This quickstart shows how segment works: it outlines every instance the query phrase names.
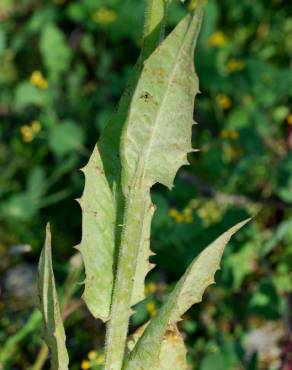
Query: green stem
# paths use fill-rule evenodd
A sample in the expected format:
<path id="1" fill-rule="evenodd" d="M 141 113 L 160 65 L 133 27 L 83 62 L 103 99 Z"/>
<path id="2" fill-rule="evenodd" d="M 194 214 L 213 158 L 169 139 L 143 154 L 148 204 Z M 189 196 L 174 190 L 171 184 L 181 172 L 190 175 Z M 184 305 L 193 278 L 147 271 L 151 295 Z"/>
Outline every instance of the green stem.
<path id="1" fill-rule="evenodd" d="M 32 370 L 40 370 L 43 368 L 44 364 L 45 363 L 49 353 L 49 350 L 46 344 L 44 343 L 43 343 L 41 348 L 38 354 L 35 362 L 31 369 Z"/>
<path id="2" fill-rule="evenodd" d="M 167 12 L 167 8 L 169 4 L 169 0 L 146 0 L 146 4 L 145 17 L 143 38 L 142 57 L 143 60 L 147 59 L 150 54 L 152 53 L 162 40 L 164 36 L 166 16 Z"/>
<path id="3" fill-rule="evenodd" d="M 141 242 L 143 223 L 147 210 L 149 195 L 144 189 L 141 183 L 132 186 L 131 190 L 127 196 L 123 224 L 117 267 L 113 292 L 110 319 L 107 326 L 106 339 L 106 357 L 104 370 L 121 370 L 123 365 L 128 327 L 131 314 L 131 303 L 138 252 L 139 246 Z M 171 0 L 146 0 L 145 25 L 144 29 L 142 55 L 142 61 L 146 59 L 156 48 L 163 38 L 167 6 Z"/>
<path id="4" fill-rule="evenodd" d="M 142 230 L 147 204 L 145 193 L 141 188 L 137 187 L 130 192 L 126 206 L 124 218 L 123 232 L 121 238 L 121 243 L 114 289 L 111 312 L 111 317 L 107 327 L 106 344 L 106 355 L 105 370 L 122 370 L 129 321 L 131 314 L 131 303 L 134 280 L 133 277 L 135 273 L 138 250 L 141 240 Z"/>

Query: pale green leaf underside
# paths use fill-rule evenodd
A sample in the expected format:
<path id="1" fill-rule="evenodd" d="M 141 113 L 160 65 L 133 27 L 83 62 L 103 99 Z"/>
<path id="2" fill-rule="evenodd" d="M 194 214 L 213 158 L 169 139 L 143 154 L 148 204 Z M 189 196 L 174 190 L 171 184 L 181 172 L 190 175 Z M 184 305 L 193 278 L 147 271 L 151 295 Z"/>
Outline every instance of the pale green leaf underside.
<path id="1" fill-rule="evenodd" d="M 132 169 L 137 159 L 144 161 L 144 152 L 149 149 L 149 160 L 147 164 L 147 173 L 157 173 L 157 163 L 162 160 L 159 166 L 163 172 L 171 172 L 171 182 L 178 168 L 186 162 L 186 155 L 191 149 L 191 133 L 194 96 L 198 88 L 197 79 L 193 69 L 192 49 L 198 30 L 200 20 L 192 20 L 189 15 L 181 22 L 154 53 L 146 61 L 141 75 L 142 64 L 140 59 L 135 67 L 127 89 L 121 99 L 118 109 L 106 127 L 88 163 L 84 168 L 85 178 L 85 186 L 83 195 L 80 201 L 83 215 L 83 229 L 82 238 L 79 248 L 83 257 L 86 275 L 85 286 L 83 297 L 89 309 L 94 316 L 105 321 L 109 318 L 116 260 L 120 242 L 126 193 L 121 191 L 120 138 L 124 129 L 121 155 L 126 154 L 125 158 L 130 161 Z M 142 229 L 137 258 L 131 302 L 133 306 L 144 298 L 144 280 L 151 267 L 149 260 L 150 251 L 149 238 L 153 207 L 149 195 L 147 202 L 145 217 L 141 219 Z M 144 102 L 141 107 L 140 92 L 147 89 L 155 96 L 156 101 L 149 104 Z M 131 136 L 141 129 L 141 141 L 132 142 L 128 140 L 128 134 Z M 132 153 L 133 144 L 142 148 L 136 152 L 136 158 L 128 158 L 125 148 Z M 159 130 L 154 129 L 150 135 L 154 140 L 149 137 L 149 127 L 150 120 L 153 127 L 162 126 Z M 145 193 L 149 191 L 150 184 L 147 179 Z M 161 103 L 161 111 L 157 112 L 156 105 Z M 140 118 L 147 114 L 147 122 Z M 148 86 L 148 78 L 154 91 Z M 151 74 L 156 75 L 155 80 L 151 79 Z M 163 71 L 156 68 L 160 64 Z M 163 160 L 167 153 L 168 161 Z M 164 134 L 167 130 L 167 142 Z M 160 182 L 170 185 L 169 181 L 164 182 Z M 166 116 L 162 121 L 161 115 Z M 162 131 L 164 140 L 161 140 Z M 155 180 L 160 180 L 158 175 Z M 139 176 L 140 172 L 134 174 Z"/>
<path id="2" fill-rule="evenodd" d="M 219 269 L 220 263 L 224 249 L 233 234 L 237 231 L 249 221 L 249 219 L 235 225 L 223 234 L 204 250 L 200 254 L 192 263 L 179 281 L 174 289 L 167 299 L 165 303 L 159 311 L 157 316 L 153 318 L 135 347 L 125 368 L 127 370 L 145 370 L 151 368 L 151 364 L 159 357 L 161 341 L 166 332 L 168 325 L 173 324 L 180 320 L 181 316 L 194 304 L 201 302 L 203 294 L 207 287 L 214 282 L 214 278 L 215 272 Z"/>
<path id="3" fill-rule="evenodd" d="M 157 361 L 152 365 L 151 370 L 187 370 L 186 351 L 185 345 L 182 337 L 176 325 L 171 323 L 167 328 L 166 332 L 162 339 L 159 356 Z M 130 338 L 127 344 L 128 350 L 132 351 L 135 345 L 144 332 L 148 324 L 146 324 L 136 330 L 136 331 Z"/>
<path id="4" fill-rule="evenodd" d="M 83 195 L 79 202 L 82 209 L 82 239 L 80 244 L 77 248 L 81 253 L 84 261 L 86 276 L 83 298 L 94 317 L 107 321 L 109 317 L 114 277 L 115 261 L 118 251 L 122 227 L 124 207 L 124 199 L 121 189 L 121 167 L 119 155 L 121 130 L 127 116 L 132 96 L 140 74 L 142 65 L 139 59 L 133 70 L 131 79 L 120 101 L 118 109 L 107 125 L 87 164 L 83 169 L 85 176 L 85 183 Z M 148 258 L 150 254 L 149 243 L 150 225 L 153 212 L 153 208 L 149 198 L 149 206 L 143 222 L 143 239 L 141 251 L 141 257 L 138 262 L 134 282 L 132 301 L 132 306 L 144 298 L 144 278 L 151 268 Z"/>
<path id="5" fill-rule="evenodd" d="M 38 281 L 40 301 L 40 307 L 42 314 L 46 332 L 46 341 L 51 353 L 51 370 L 67 370 L 69 361 L 65 341 L 65 333 L 59 307 L 58 299 L 55 284 L 54 276 L 52 266 L 51 243 L 51 235 L 49 226 L 48 224 L 46 231 L 46 238 L 44 247 L 41 254 L 38 269 Z"/>
<path id="6" fill-rule="evenodd" d="M 132 100 L 131 107 L 126 124 L 123 130 L 121 145 L 121 154 L 123 169 L 123 187 L 125 194 L 139 179 L 144 187 L 149 189 L 152 185 L 158 182 L 171 188 L 176 172 L 182 165 L 187 164 L 187 153 L 192 151 L 191 142 L 192 132 L 194 99 L 198 89 L 198 80 L 194 70 L 193 55 L 194 46 L 200 27 L 202 16 L 202 9 L 195 16 L 187 15 L 146 61 Z"/>
<path id="7" fill-rule="evenodd" d="M 95 317 L 98 317 L 104 321 L 108 319 L 112 291 L 113 277 L 113 265 L 115 242 L 115 224 L 116 210 L 113 195 L 106 178 L 102 161 L 97 147 L 96 146 L 88 163 L 83 169 L 85 176 L 85 182 L 84 191 L 82 197 L 79 201 L 82 209 L 82 240 L 78 248 L 82 254 L 86 275 L 85 288 L 83 293 L 83 297 L 89 309 Z"/>

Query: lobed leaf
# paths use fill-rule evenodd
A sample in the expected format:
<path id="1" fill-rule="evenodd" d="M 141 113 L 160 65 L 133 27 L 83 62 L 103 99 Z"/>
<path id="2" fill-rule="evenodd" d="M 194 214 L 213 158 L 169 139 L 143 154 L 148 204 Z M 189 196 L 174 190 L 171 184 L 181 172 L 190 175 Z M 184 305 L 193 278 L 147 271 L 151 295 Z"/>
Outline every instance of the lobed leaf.
<path id="1" fill-rule="evenodd" d="M 82 209 L 82 239 L 80 244 L 77 248 L 81 253 L 84 261 L 86 276 L 83 298 L 94 317 L 107 321 L 109 317 L 114 278 L 114 273 L 120 240 L 120 236 L 122 228 L 124 208 L 124 197 L 121 190 L 121 167 L 119 151 L 121 131 L 129 110 L 131 99 L 141 72 L 142 66 L 141 57 L 133 70 L 131 79 L 121 99 L 117 110 L 105 128 L 87 164 L 83 169 L 85 176 L 85 183 L 83 195 L 79 202 Z M 134 284 L 133 304 L 144 298 L 144 278 L 150 268 L 146 255 L 139 262 Z M 151 225 L 149 220 L 145 229 L 144 234 Z M 149 244 L 148 235 L 144 242 Z M 151 206 L 148 213 L 151 213 Z"/>
<path id="2" fill-rule="evenodd" d="M 68 365 L 69 361 L 65 341 L 65 333 L 61 316 L 55 284 L 54 275 L 52 266 L 51 243 L 51 234 L 49 225 L 47 225 L 46 232 L 46 237 L 45 244 L 40 257 L 38 269 L 38 281 L 40 301 L 40 306 L 46 331 L 46 341 L 51 353 L 51 370 L 68 370 Z"/>
<path id="3" fill-rule="evenodd" d="M 125 366 L 125 370 L 145 370 L 151 368 L 151 364 L 158 358 L 161 348 L 161 342 L 166 332 L 168 325 L 175 324 L 188 309 L 193 305 L 201 301 L 204 292 L 210 284 L 214 283 L 214 278 L 215 272 L 219 269 L 222 256 L 225 247 L 233 234 L 246 224 L 250 220 L 248 219 L 237 224 L 224 233 L 205 249 L 200 254 L 192 263 L 181 278 L 161 309 L 159 310 L 158 315 L 151 320 L 144 333 L 137 343 Z"/>
<path id="4" fill-rule="evenodd" d="M 145 189 L 149 189 L 152 185 L 158 182 L 171 188 L 176 172 L 182 165 L 187 164 L 187 153 L 192 151 L 191 143 L 193 119 L 193 108 L 195 96 L 199 90 L 197 77 L 194 70 L 193 55 L 194 48 L 201 24 L 203 13 L 202 7 L 199 7 L 195 16 L 187 15 L 146 61 L 133 97 L 128 117 L 122 133 L 121 146 L 121 155 L 123 171 L 123 186 L 124 194 L 128 194 L 129 190 L 140 179 Z"/>

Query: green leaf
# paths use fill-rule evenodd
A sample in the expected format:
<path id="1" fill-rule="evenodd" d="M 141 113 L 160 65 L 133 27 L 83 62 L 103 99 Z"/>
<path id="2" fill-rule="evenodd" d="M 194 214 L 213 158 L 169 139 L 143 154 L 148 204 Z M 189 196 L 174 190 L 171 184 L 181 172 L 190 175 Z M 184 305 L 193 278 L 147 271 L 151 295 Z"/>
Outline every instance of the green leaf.
<path id="1" fill-rule="evenodd" d="M 41 36 L 40 43 L 40 49 L 45 65 L 53 79 L 57 79 L 60 74 L 68 70 L 71 57 L 71 51 L 66 42 L 64 35 L 57 26 L 52 23 L 46 25 L 43 29 Z"/>
<path id="2" fill-rule="evenodd" d="M 142 72 L 134 92 L 123 129 L 121 140 L 122 187 L 125 198 L 125 209 L 120 247 L 118 253 L 118 263 L 112 299 L 111 318 L 107 332 L 107 347 L 105 369 L 121 369 L 129 319 L 132 313 L 130 306 L 134 304 L 138 296 L 135 288 L 138 279 L 141 283 L 139 287 L 143 287 L 145 275 L 151 267 L 148 258 L 151 253 L 149 246 L 149 235 L 152 205 L 150 197 L 150 188 L 156 181 L 171 187 L 175 175 L 180 166 L 187 163 L 187 153 L 191 151 L 191 135 L 194 98 L 198 87 L 198 83 L 193 64 L 193 52 L 202 17 L 202 6 L 195 16 L 187 16 L 180 23 L 151 55 L 144 63 Z"/>
<path id="3" fill-rule="evenodd" d="M 22 109 L 30 105 L 35 105 L 41 107 L 45 106 L 47 99 L 47 94 L 45 91 L 41 91 L 36 87 L 32 85 L 28 82 L 23 82 L 17 86 L 15 94 L 15 98 L 14 102 L 17 109 Z"/>
<path id="4" fill-rule="evenodd" d="M 210 245 L 195 259 L 181 278 L 172 292 L 167 299 L 165 303 L 159 311 L 157 316 L 153 318 L 140 339 L 137 343 L 125 367 L 126 370 L 143 370 L 151 368 L 151 365 L 159 356 L 162 339 L 166 332 L 168 325 L 173 324 L 180 320 L 182 315 L 194 304 L 201 302 L 203 294 L 207 287 L 214 282 L 214 278 L 215 272 L 219 269 L 220 263 L 224 249 L 232 235 L 249 221 L 248 219 L 234 226 L 224 233 Z"/>
<path id="5" fill-rule="evenodd" d="M 38 205 L 32 198 L 29 193 L 18 193 L 20 194 L 15 194 L 10 197 L 7 201 L 3 202 L 0 208 L 2 214 L 7 218 L 23 220 L 27 220 L 32 219 L 35 215 L 38 209 Z"/>
<path id="6" fill-rule="evenodd" d="M 234 370 L 238 364 L 239 360 L 237 356 L 236 349 L 233 343 L 231 342 L 228 342 L 224 343 L 223 348 L 218 349 L 217 352 L 208 355 L 204 358 L 200 367 L 200 370 L 214 370 L 212 369 L 221 370 Z"/>
<path id="7" fill-rule="evenodd" d="M 184 342 L 182 336 L 179 331 L 176 325 L 169 325 L 162 339 L 161 346 L 158 363 L 154 367 L 155 370 L 170 370 L 168 369 L 177 370 L 187 370 L 188 368 L 186 358 L 186 350 Z"/>
<path id="8" fill-rule="evenodd" d="M 38 281 L 40 301 L 40 306 L 46 331 L 46 340 L 51 353 L 51 370 L 67 370 L 69 361 L 65 343 L 65 333 L 61 316 L 55 284 L 54 275 L 52 266 L 51 243 L 51 234 L 49 225 L 47 225 L 46 232 L 46 237 L 45 244 L 40 257 L 38 272 Z"/>
<path id="9" fill-rule="evenodd" d="M 46 176 L 44 168 L 39 166 L 35 166 L 30 172 L 28 177 L 27 186 L 27 191 L 32 199 L 38 200 L 43 194 L 46 187 Z"/>
<path id="10" fill-rule="evenodd" d="M 257 256 L 255 248 L 255 242 L 251 243 L 247 243 L 241 247 L 240 251 L 231 255 L 228 259 L 226 265 L 230 267 L 233 275 L 233 279 L 232 284 L 235 291 L 238 291 L 244 279 L 247 275 L 253 271 L 253 262 L 257 260 Z"/>
<path id="11" fill-rule="evenodd" d="M 187 370 L 186 351 L 185 345 L 182 336 L 179 331 L 176 325 L 174 324 L 168 326 L 165 334 L 162 339 L 160 351 L 158 361 L 152 365 L 151 370 Z M 137 342 L 144 332 L 148 324 L 145 324 L 136 331 L 130 338 L 127 344 L 128 350 L 132 351 L 135 346 Z"/>
<path id="12" fill-rule="evenodd" d="M 82 170 L 85 176 L 85 182 L 84 191 L 82 197 L 79 201 L 82 209 L 82 239 L 80 244 L 77 248 L 82 254 L 86 274 L 85 287 L 83 298 L 94 317 L 99 318 L 105 321 L 108 319 L 111 299 L 113 280 L 113 266 L 115 241 L 115 216 L 116 214 L 114 198 L 106 178 L 102 161 L 97 147 L 96 146 L 87 165 Z"/>
<path id="13" fill-rule="evenodd" d="M 56 155 L 61 156 L 65 155 L 73 151 L 77 151 L 81 149 L 85 139 L 84 133 L 81 127 L 77 125 L 77 124 L 70 120 L 64 120 L 59 125 L 54 128 L 50 134 L 49 140 L 49 144 L 51 149 Z"/>
<path id="14" fill-rule="evenodd" d="M 201 7 L 195 16 L 186 16 L 174 30 L 146 61 L 132 100 L 131 107 L 126 124 L 123 130 L 121 144 L 121 153 L 123 172 L 123 185 L 124 193 L 127 194 L 135 181 L 142 181 L 141 186 L 148 190 L 153 184 L 158 182 L 171 188 L 176 172 L 182 165 L 187 164 L 187 153 L 192 152 L 191 142 L 193 119 L 193 108 L 195 96 L 199 90 L 197 77 L 194 70 L 193 53 L 195 43 L 198 35 L 203 14 Z"/>
<path id="15" fill-rule="evenodd" d="M 113 287 L 115 258 L 118 252 L 124 207 L 124 200 L 121 190 L 121 167 L 119 155 L 120 138 L 122 126 L 126 119 L 132 95 L 141 71 L 141 59 L 134 68 L 127 88 L 120 101 L 117 112 L 113 115 L 104 130 L 99 141 L 83 171 L 85 176 L 85 183 L 83 195 L 79 202 L 82 209 L 82 240 L 77 249 L 81 252 L 85 267 L 86 277 L 83 298 L 89 309 L 94 316 L 105 321 L 109 318 L 111 299 Z"/>

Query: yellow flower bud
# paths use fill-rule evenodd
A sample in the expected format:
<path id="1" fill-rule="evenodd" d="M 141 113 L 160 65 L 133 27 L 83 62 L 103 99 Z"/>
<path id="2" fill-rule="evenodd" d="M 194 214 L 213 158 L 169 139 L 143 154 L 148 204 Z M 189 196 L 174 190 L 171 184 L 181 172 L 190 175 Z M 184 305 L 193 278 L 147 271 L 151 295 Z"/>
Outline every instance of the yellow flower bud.
<path id="1" fill-rule="evenodd" d="M 117 17 L 117 13 L 115 11 L 102 7 L 94 12 L 92 15 L 92 20 L 101 25 L 104 26 L 114 22 L 115 21 Z"/>
<path id="2" fill-rule="evenodd" d="M 41 129 L 41 125 L 40 121 L 36 120 L 35 120 L 31 122 L 31 128 L 34 133 L 38 133 Z"/>
<path id="3" fill-rule="evenodd" d="M 232 103 L 230 98 L 227 95 L 223 94 L 218 94 L 216 97 L 217 105 L 224 110 L 226 110 L 230 108 Z"/>
<path id="4" fill-rule="evenodd" d="M 81 368 L 82 370 L 86 370 L 90 369 L 91 366 L 90 361 L 86 360 L 83 360 L 81 364 Z"/>
<path id="5" fill-rule="evenodd" d="M 96 359 L 97 357 L 97 352 L 93 350 L 89 352 L 88 355 L 89 360 L 91 360 L 91 361 Z"/>
<path id="6" fill-rule="evenodd" d="M 215 31 L 208 39 L 208 44 L 211 46 L 215 47 L 219 47 L 225 45 L 227 42 L 227 38 L 223 32 L 221 31 Z"/>
<path id="7" fill-rule="evenodd" d="M 157 309 L 155 303 L 156 302 L 150 302 L 146 304 L 146 309 L 150 316 L 152 317 L 156 315 L 157 313 Z"/>

